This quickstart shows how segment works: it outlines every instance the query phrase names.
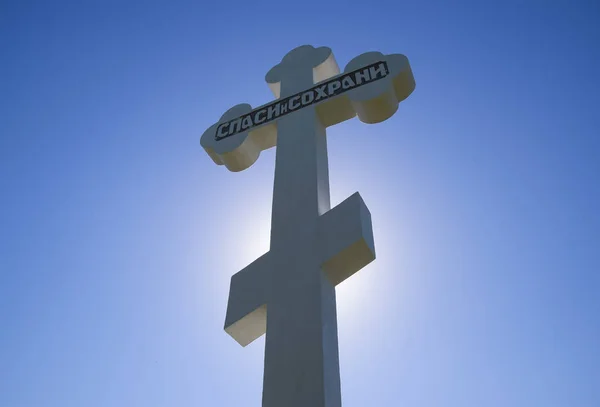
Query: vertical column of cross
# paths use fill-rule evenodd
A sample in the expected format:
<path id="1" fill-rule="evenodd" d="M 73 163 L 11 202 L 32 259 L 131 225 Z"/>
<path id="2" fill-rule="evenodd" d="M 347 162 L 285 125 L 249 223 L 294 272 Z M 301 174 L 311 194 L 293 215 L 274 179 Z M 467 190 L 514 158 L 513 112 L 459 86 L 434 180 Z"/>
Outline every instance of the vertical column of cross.
<path id="1" fill-rule="evenodd" d="M 271 245 L 272 249 L 292 236 L 310 232 L 315 226 L 319 215 L 330 209 L 328 163 L 325 130 L 313 108 L 305 108 L 280 119 L 277 123 L 277 142 L 271 230 Z M 292 92 L 286 89 L 286 84 L 282 83 L 282 96 Z M 312 86 L 312 75 L 308 87 Z"/>
<path id="2" fill-rule="evenodd" d="M 322 272 L 317 244 L 317 223 L 320 215 L 330 209 L 327 152 L 325 128 L 321 123 L 314 108 L 305 108 L 279 119 L 272 217 L 271 250 L 274 261 L 271 292 L 268 304 L 263 395 L 263 407 L 341 407 L 338 351 L 335 289 Z M 282 81 L 282 97 L 312 86 L 312 71 L 310 76 L 291 83 Z"/>

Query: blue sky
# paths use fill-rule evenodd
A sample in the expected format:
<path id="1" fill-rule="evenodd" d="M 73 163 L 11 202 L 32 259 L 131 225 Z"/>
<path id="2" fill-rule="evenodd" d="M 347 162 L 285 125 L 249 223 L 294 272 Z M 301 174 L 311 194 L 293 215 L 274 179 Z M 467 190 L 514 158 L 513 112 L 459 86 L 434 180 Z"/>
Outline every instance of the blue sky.
<path id="1" fill-rule="evenodd" d="M 264 337 L 243 349 L 222 330 L 230 276 L 267 250 L 275 151 L 267 151 L 252 168 L 236 174 L 214 165 L 199 145 L 199 136 L 229 108 L 238 103 L 264 104 L 273 98 L 263 76 L 287 51 L 303 43 L 331 46 L 341 67 L 358 54 L 373 50 L 409 56 L 418 87 L 393 118 L 375 126 L 352 120 L 328 130 L 333 205 L 359 190 L 372 212 L 378 259 L 337 288 L 343 407 L 389 405 L 431 407 L 499 406 L 596 407 L 600 404 L 600 52 L 600 7 L 594 1 L 326 2 L 309 0 L 302 2 L 111 2 L 1 2 L 0 13 L 0 407 L 209 406 L 260 406 Z"/>

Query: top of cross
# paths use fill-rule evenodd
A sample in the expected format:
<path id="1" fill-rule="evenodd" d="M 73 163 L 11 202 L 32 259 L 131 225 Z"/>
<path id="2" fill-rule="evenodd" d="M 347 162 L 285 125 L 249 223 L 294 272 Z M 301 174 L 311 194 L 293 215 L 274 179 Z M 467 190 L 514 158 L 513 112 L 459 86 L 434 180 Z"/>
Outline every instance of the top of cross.
<path id="1" fill-rule="evenodd" d="M 241 171 L 251 166 L 257 159 L 261 151 L 275 146 L 277 142 L 277 120 L 300 109 L 315 108 L 323 125 L 327 127 L 357 116 L 365 123 L 376 123 L 386 120 L 396 112 L 399 102 L 407 98 L 415 88 L 415 82 L 407 57 L 401 54 L 385 55 L 379 52 L 367 52 L 352 59 L 341 72 L 330 48 L 304 45 L 289 51 L 266 75 L 265 79 L 277 100 L 254 109 L 248 104 L 239 104 L 225 112 L 218 122 L 205 131 L 201 138 L 201 145 L 217 165 L 225 165 L 230 171 Z"/>
<path id="2" fill-rule="evenodd" d="M 315 48 L 310 45 L 303 45 L 292 50 L 285 55 L 280 63 L 276 65 L 266 74 L 265 79 L 276 98 L 288 96 L 280 94 L 281 88 L 280 89 L 281 82 L 295 82 L 302 75 L 308 73 L 313 82 L 308 86 L 315 84 L 338 74 L 340 70 L 331 50 L 329 47 L 321 47 Z M 298 92 L 305 89 L 297 89 Z"/>

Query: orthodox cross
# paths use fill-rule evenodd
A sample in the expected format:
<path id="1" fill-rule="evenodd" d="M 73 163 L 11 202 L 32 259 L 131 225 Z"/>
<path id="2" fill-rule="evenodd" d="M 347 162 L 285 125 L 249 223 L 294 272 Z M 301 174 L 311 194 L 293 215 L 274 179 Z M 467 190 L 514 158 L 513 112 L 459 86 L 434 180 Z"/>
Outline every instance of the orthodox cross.
<path id="1" fill-rule="evenodd" d="M 223 165 L 235 172 L 248 168 L 256 161 L 261 151 L 277 145 L 273 197 L 270 250 L 232 277 L 224 330 L 244 347 L 266 333 L 262 407 L 341 407 L 335 286 L 343 281 L 375 259 L 375 253 L 370 213 L 358 192 L 331 210 L 330 205 L 326 128 L 357 116 L 364 123 L 377 123 L 388 119 L 397 111 L 399 103 L 408 97 L 416 86 L 407 57 L 400 54 L 365 53 L 351 60 L 341 74 L 330 48 L 305 45 L 290 51 L 265 77 L 277 100 L 254 109 L 249 104 L 239 104 L 229 110 L 201 136 L 201 145 L 216 164 Z"/>

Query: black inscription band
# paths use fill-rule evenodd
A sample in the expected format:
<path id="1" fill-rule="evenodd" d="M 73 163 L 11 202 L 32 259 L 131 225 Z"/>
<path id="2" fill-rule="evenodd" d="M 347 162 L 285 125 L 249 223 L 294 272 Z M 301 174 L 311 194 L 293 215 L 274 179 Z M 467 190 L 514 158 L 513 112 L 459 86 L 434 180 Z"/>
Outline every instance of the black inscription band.
<path id="1" fill-rule="evenodd" d="M 337 76 L 312 88 L 261 107 L 232 120 L 220 124 L 217 128 L 215 138 L 218 141 L 242 132 L 251 131 L 252 128 L 264 125 L 295 111 L 324 101 L 349 91 L 384 78 L 390 74 L 386 61 L 379 61 L 372 64 L 351 72 Z"/>

